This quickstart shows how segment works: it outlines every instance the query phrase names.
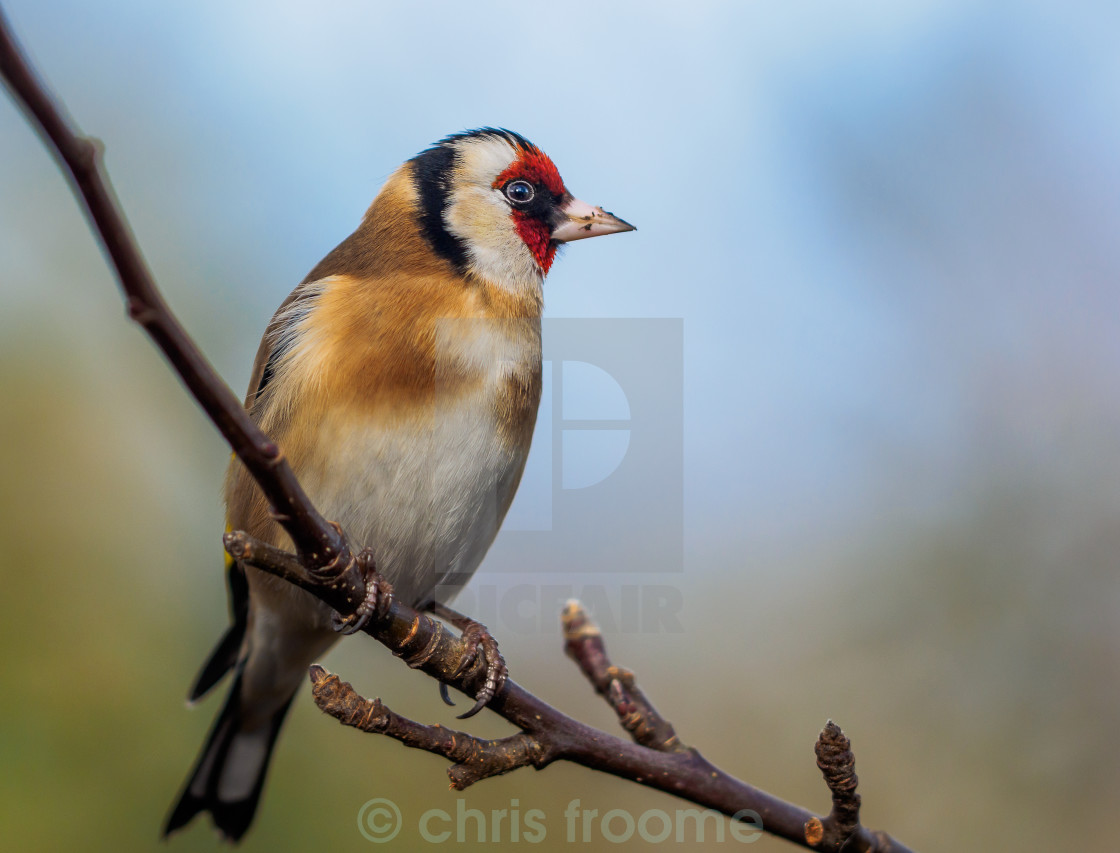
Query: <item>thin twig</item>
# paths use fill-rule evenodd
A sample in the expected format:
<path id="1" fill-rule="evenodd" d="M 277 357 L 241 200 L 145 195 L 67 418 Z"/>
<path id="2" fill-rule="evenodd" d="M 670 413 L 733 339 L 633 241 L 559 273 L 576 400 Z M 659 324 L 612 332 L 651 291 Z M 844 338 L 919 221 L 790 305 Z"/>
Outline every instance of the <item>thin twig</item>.
<path id="1" fill-rule="evenodd" d="M 633 673 L 615 666 L 610 662 L 600 631 L 579 602 L 574 600 L 568 602 L 561 616 L 565 642 L 565 651 L 578 665 L 581 671 L 599 694 L 608 702 L 618 715 L 620 723 L 637 743 L 650 748 L 670 752 L 688 752 L 687 748 L 679 739 L 672 725 L 659 714 L 637 685 Z"/>
<path id="2" fill-rule="evenodd" d="M 860 825 L 861 795 L 857 792 L 858 780 L 854 768 L 855 761 L 849 739 L 833 721 L 829 720 L 819 736 L 815 748 L 818 766 L 832 795 L 833 806 L 829 815 L 822 819 L 813 817 L 806 826 L 806 837 L 810 844 L 819 849 L 839 849 L 860 853 L 890 849 L 890 839 L 882 834 L 870 831 Z"/>
<path id="3" fill-rule="evenodd" d="M 509 737 L 493 740 L 482 739 L 438 725 L 422 725 L 394 713 L 378 699 L 371 701 L 363 698 L 346 682 L 317 665 L 310 668 L 313 697 L 319 708 L 344 724 L 368 732 L 376 732 L 398 740 L 407 746 L 438 754 L 455 762 L 447 771 L 454 789 L 463 790 L 475 782 L 530 765 L 540 770 L 558 756 L 549 752 L 540 740 L 524 732 Z"/>

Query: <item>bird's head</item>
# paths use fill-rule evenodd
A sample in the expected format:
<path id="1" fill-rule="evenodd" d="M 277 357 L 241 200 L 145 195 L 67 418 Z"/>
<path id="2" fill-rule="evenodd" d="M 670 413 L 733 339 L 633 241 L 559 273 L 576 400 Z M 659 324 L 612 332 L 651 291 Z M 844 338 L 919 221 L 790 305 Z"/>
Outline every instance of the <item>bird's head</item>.
<path id="1" fill-rule="evenodd" d="M 421 229 L 434 250 L 465 273 L 471 273 L 503 286 L 516 288 L 531 280 L 540 281 L 549 270 L 560 243 L 606 234 L 635 230 L 631 225 L 613 215 L 572 197 L 550 157 L 523 137 L 509 130 L 484 128 L 450 136 L 410 160 L 414 183 L 419 197 Z"/>

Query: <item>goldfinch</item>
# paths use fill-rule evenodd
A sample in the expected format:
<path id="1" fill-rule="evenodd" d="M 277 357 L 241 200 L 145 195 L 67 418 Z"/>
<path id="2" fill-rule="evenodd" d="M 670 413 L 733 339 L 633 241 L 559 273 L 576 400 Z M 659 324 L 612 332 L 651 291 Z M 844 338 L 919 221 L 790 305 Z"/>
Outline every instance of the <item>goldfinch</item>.
<path id="1" fill-rule="evenodd" d="M 560 243 L 634 229 L 630 224 L 571 196 L 551 160 L 527 139 L 509 130 L 486 128 L 449 136 L 403 164 L 386 183 L 354 232 L 326 256 L 280 306 L 263 336 L 244 405 L 262 428 L 280 444 L 310 498 L 325 517 L 342 525 L 356 549 L 367 546 L 398 599 L 422 609 L 466 582 L 490 547 L 513 498 L 525 465 L 541 393 L 541 339 L 542 285 Z M 339 636 L 330 609 L 306 592 L 250 567 L 230 563 L 228 576 L 233 624 L 205 664 L 189 696 L 198 701 L 231 669 L 235 677 L 227 700 L 165 825 L 165 836 L 206 810 L 226 839 L 239 840 L 253 820 L 272 750 L 287 711 L 310 666 Z M 292 546 L 246 469 L 234 458 L 226 483 L 227 523 L 277 547 Z"/>

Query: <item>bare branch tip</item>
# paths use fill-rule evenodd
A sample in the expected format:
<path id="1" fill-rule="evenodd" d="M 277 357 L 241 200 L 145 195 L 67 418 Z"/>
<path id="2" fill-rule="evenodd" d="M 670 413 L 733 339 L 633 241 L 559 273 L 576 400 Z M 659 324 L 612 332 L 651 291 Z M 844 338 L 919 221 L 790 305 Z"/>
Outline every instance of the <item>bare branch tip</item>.
<path id="1" fill-rule="evenodd" d="M 577 599 L 571 599 L 566 604 L 561 617 L 564 640 L 569 641 L 601 636 L 601 632 L 597 625 L 593 622 L 583 605 Z"/>
<path id="2" fill-rule="evenodd" d="M 855 761 L 849 739 L 833 721 L 829 720 L 819 736 L 815 748 L 817 763 L 832 796 L 833 806 L 824 831 L 830 835 L 834 833 L 846 838 L 859 829 L 862 797 L 857 790 L 859 780 L 855 772 Z"/>
<path id="3" fill-rule="evenodd" d="M 581 616 L 587 617 L 585 611 L 579 600 L 573 598 L 566 602 L 562 612 L 562 620 L 566 623 Z"/>
<path id="4" fill-rule="evenodd" d="M 819 736 L 815 748 L 818 765 L 827 776 L 841 774 L 845 776 L 853 775 L 855 759 L 851 749 L 851 742 L 838 725 L 829 720 Z"/>
<path id="5" fill-rule="evenodd" d="M 340 704 L 349 700 L 352 695 L 356 697 L 350 685 L 318 664 L 312 664 L 307 671 L 312 685 L 312 692 L 313 700 L 319 709 L 341 720 L 341 716 L 334 712 Z"/>
<path id="6" fill-rule="evenodd" d="M 825 743 L 832 744 L 846 748 L 850 748 L 850 741 L 837 724 L 833 720 L 829 719 L 818 737 L 818 743 L 824 744 Z"/>
<path id="7" fill-rule="evenodd" d="M 228 554 L 236 560 L 243 560 L 248 558 L 251 554 L 251 548 L 249 539 L 243 531 L 236 531 L 228 531 L 222 536 L 223 545 Z"/>

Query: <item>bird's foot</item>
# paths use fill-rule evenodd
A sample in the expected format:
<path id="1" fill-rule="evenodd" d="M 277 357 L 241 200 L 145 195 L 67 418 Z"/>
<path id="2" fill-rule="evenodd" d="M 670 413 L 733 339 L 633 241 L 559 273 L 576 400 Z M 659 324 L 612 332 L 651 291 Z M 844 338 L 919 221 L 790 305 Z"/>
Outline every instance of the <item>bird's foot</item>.
<path id="1" fill-rule="evenodd" d="M 350 635 L 360 631 L 376 616 L 381 615 L 391 601 L 392 593 L 392 586 L 380 576 L 375 567 L 372 552 L 368 549 L 364 549 L 356 557 L 366 585 L 365 596 L 353 614 L 342 618 L 336 611 L 332 615 L 332 626 L 334 630 L 345 635 Z"/>
<path id="2" fill-rule="evenodd" d="M 435 614 L 462 630 L 461 639 L 465 646 L 462 658 L 452 677 L 459 677 L 471 668 L 481 657 L 486 676 L 482 687 L 476 695 L 473 707 L 457 717 L 463 719 L 474 716 L 489 703 L 505 683 L 508 671 L 497 642 L 484 625 L 441 604 L 434 603 L 430 608 Z M 440 694 L 446 704 L 453 705 L 445 684 L 440 683 Z"/>

